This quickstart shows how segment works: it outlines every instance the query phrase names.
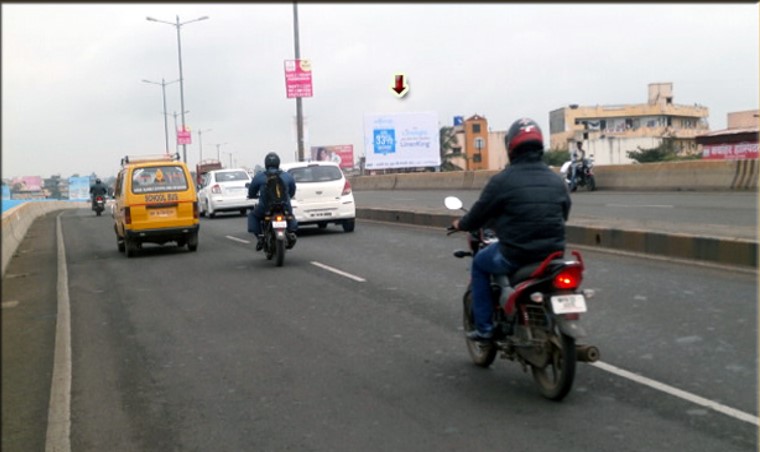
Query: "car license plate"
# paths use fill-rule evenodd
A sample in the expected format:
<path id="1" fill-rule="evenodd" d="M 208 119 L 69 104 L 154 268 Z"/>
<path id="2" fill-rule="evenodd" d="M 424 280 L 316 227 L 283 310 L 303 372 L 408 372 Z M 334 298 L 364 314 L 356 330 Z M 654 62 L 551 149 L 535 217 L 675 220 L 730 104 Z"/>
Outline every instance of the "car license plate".
<path id="1" fill-rule="evenodd" d="M 287 222 L 285 221 L 273 221 L 272 223 L 272 227 L 275 228 L 286 228 L 287 226 Z"/>
<path id="2" fill-rule="evenodd" d="M 149 210 L 149 216 L 152 217 L 158 217 L 162 218 L 173 217 L 175 212 L 174 213 L 174 209 L 153 209 Z"/>
<path id="3" fill-rule="evenodd" d="M 332 216 L 332 212 L 320 212 L 316 213 L 313 213 L 309 215 L 314 218 L 321 217 L 328 217 Z"/>
<path id="4" fill-rule="evenodd" d="M 564 295 L 552 296 L 551 300 L 554 313 L 558 314 L 575 313 L 586 312 L 587 310 L 584 296 L 580 294 L 572 294 L 570 295 Z"/>

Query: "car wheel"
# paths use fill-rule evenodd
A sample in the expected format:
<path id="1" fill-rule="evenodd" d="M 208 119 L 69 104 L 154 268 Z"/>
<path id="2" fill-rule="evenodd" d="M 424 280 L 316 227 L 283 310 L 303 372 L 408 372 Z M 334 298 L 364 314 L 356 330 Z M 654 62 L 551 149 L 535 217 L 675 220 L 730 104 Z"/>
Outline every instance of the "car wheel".
<path id="1" fill-rule="evenodd" d="M 241 216 L 246 216 L 247 213 L 247 209 L 241 209 L 240 212 Z"/>
<path id="2" fill-rule="evenodd" d="M 322 222 L 318 223 L 318 228 L 321 229 L 325 229 L 327 227 L 327 223 L 325 222 Z"/>
<path id="3" fill-rule="evenodd" d="M 191 253 L 197 251 L 198 245 L 198 234 L 197 232 L 193 232 L 188 236 L 187 243 L 188 249 Z"/>
<path id="4" fill-rule="evenodd" d="M 344 232 L 353 232 L 355 228 L 355 219 L 351 219 L 349 220 L 345 220 L 342 224 L 342 225 Z"/>
<path id="5" fill-rule="evenodd" d="M 119 252 L 124 252 L 126 248 L 125 245 L 123 238 L 122 240 L 117 234 L 117 247 Z"/>
<path id="6" fill-rule="evenodd" d="M 139 248 L 139 244 L 133 239 L 125 238 L 125 245 L 126 257 L 129 258 L 135 257 L 138 249 Z"/>

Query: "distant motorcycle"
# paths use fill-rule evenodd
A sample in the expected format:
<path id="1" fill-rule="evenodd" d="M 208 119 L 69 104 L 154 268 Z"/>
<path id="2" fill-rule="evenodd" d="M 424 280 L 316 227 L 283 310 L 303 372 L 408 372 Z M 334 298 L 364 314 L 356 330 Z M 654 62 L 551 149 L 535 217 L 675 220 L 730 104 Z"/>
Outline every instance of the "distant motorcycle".
<path id="1" fill-rule="evenodd" d="M 593 291 L 580 289 L 584 268 L 584 263 L 580 253 L 573 250 L 574 260 L 565 259 L 562 252 L 553 253 L 541 262 L 522 267 L 509 277 L 504 275 L 492 275 L 492 301 L 494 305 L 494 339 L 489 342 L 482 342 L 466 338 L 467 348 L 473 362 L 480 367 L 490 367 L 499 352 L 501 357 L 520 363 L 526 372 L 529 367 L 542 396 L 548 399 L 557 401 L 563 399 L 572 388 L 577 362 L 596 362 L 599 358 L 599 350 L 596 346 L 576 344 L 577 340 L 585 336 L 585 332 L 580 323 L 580 314 L 587 311 L 586 299 L 593 297 Z M 453 255 L 458 258 L 473 257 L 487 245 L 499 241 L 492 230 L 482 229 L 467 234 L 469 251 L 458 250 Z M 472 310 L 472 298 L 471 285 L 468 286 L 463 297 L 463 325 L 465 332 L 474 330 L 475 322 Z M 447 197 L 444 204 L 451 210 L 463 209 L 461 200 L 455 197 Z M 449 226 L 449 234 L 458 231 Z"/>
<path id="2" fill-rule="evenodd" d="M 573 161 L 566 161 L 561 167 L 560 172 L 568 187 L 571 192 L 575 192 L 578 187 L 584 187 L 590 191 L 594 191 L 596 189 L 595 178 L 593 172 L 593 160 L 585 157 L 580 163 L 576 163 L 579 167 L 576 173 L 575 183 L 571 180 L 572 176 L 572 169 Z"/>
<path id="3" fill-rule="evenodd" d="M 105 197 L 102 195 L 98 195 L 95 197 L 95 201 L 92 207 L 92 210 L 96 212 L 96 216 L 101 216 L 102 213 L 105 209 Z"/>

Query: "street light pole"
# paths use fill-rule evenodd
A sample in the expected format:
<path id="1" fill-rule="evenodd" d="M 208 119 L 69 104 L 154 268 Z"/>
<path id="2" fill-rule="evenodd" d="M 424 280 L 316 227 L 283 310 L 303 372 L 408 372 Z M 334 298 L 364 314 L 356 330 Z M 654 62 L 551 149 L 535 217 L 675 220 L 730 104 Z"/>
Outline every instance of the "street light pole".
<path id="1" fill-rule="evenodd" d="M 199 162 L 202 161 L 202 133 L 205 132 L 211 131 L 214 129 L 207 129 L 203 130 L 199 130 L 198 132 L 199 138 Z"/>
<path id="2" fill-rule="evenodd" d="M 300 96 L 296 97 L 297 121 L 297 134 L 298 156 L 298 161 L 304 161 L 304 148 L 303 125 L 302 100 Z M 299 28 L 298 19 L 297 4 L 294 0 L 293 7 L 294 37 L 295 53 L 295 60 L 300 60 Z"/>
<path id="3" fill-rule="evenodd" d="M 180 80 L 176 80 L 167 83 L 163 77 L 160 83 L 144 79 L 141 81 L 146 83 L 160 85 L 162 88 L 163 110 L 165 135 L 165 146 L 166 154 L 169 154 L 168 125 L 168 121 L 166 107 L 166 95 L 165 86 L 176 82 Z"/>
<path id="4" fill-rule="evenodd" d="M 226 142 L 224 143 L 222 143 L 212 144 L 216 146 L 217 150 L 217 158 L 221 163 L 221 154 L 220 147 L 223 145 L 229 144 Z"/>
<path id="5" fill-rule="evenodd" d="M 208 19 L 208 16 L 205 16 L 181 23 L 177 14 L 176 19 L 176 23 L 174 23 L 156 19 L 151 17 L 146 17 L 147 20 L 171 25 L 176 27 L 177 33 L 178 50 L 179 72 L 180 92 L 182 127 L 182 131 L 186 130 L 184 98 L 184 89 L 181 52 L 181 41 L 180 32 L 181 26 L 194 22 Z M 183 161 L 187 164 L 187 159 L 186 144 L 183 144 Z"/>

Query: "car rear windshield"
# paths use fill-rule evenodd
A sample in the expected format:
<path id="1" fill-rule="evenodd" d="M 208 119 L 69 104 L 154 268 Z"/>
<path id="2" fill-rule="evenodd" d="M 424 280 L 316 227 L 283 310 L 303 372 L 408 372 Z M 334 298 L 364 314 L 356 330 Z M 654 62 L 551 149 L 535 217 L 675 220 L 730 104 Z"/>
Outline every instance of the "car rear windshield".
<path id="1" fill-rule="evenodd" d="M 166 165 L 162 166 L 158 166 L 139 168 L 135 169 L 132 174 L 132 192 L 137 194 L 142 193 L 146 193 L 172 191 L 180 191 L 187 190 L 188 184 L 185 174 L 182 167 L 173 165 Z"/>
<path id="2" fill-rule="evenodd" d="M 216 172 L 216 181 L 219 182 L 242 181 L 248 181 L 251 179 L 245 171 L 229 171 L 225 172 Z"/>
<path id="3" fill-rule="evenodd" d="M 342 178 L 342 172 L 338 167 L 332 166 L 308 166 L 310 167 L 294 168 L 290 169 L 289 172 L 293 177 L 296 183 L 307 182 L 325 182 L 339 180 Z"/>

